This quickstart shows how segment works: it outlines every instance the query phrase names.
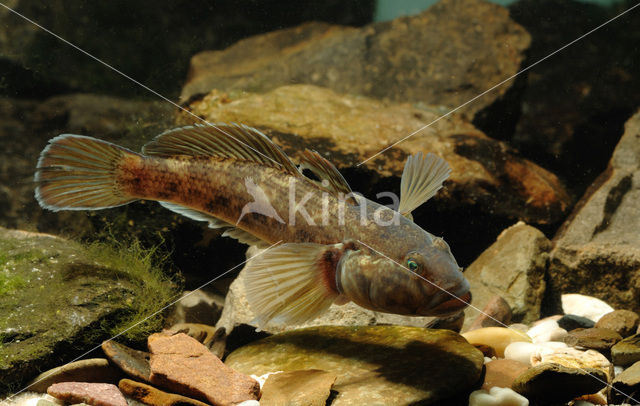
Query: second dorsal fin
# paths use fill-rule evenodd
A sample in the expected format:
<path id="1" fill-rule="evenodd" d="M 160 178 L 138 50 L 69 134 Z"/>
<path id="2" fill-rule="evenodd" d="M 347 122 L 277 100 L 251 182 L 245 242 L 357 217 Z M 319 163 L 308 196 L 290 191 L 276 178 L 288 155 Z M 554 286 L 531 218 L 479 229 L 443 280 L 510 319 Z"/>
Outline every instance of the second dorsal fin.
<path id="1" fill-rule="evenodd" d="M 270 167 L 278 167 L 297 176 L 300 175 L 293 163 L 284 152 L 265 135 L 256 129 L 245 125 L 233 123 L 229 124 L 198 124 L 169 130 L 159 135 L 143 147 L 142 152 L 147 155 L 151 155 L 163 157 L 169 157 L 181 155 L 227 157 L 260 163 Z"/>

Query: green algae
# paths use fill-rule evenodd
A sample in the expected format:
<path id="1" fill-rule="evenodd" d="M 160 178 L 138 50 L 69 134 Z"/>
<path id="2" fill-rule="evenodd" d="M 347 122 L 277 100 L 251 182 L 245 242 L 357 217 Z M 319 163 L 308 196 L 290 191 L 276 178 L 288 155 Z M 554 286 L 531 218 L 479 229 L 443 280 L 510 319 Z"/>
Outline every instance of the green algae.
<path id="1" fill-rule="evenodd" d="M 144 249 L 137 240 L 98 242 L 86 245 L 52 236 L 0 229 L 0 302 L 0 373 L 0 393 L 7 392 L 44 370 L 63 364 L 99 346 L 102 341 L 117 335 L 121 341 L 136 345 L 145 342 L 147 335 L 162 328 L 163 319 L 161 309 L 172 301 L 179 293 L 176 283 L 166 276 L 161 267 L 164 256 L 156 249 Z"/>

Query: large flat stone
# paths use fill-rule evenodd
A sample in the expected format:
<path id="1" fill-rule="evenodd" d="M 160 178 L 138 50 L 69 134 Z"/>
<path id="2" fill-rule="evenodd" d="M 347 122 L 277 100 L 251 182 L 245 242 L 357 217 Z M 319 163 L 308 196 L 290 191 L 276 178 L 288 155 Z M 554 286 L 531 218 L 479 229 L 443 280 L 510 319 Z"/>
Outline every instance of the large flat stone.
<path id="1" fill-rule="evenodd" d="M 183 333 L 172 335 L 158 333 L 150 336 L 148 342 L 149 349 L 151 353 L 150 366 L 151 372 L 150 381 L 155 385 L 183 395 L 208 402 L 216 406 L 233 405 L 248 400 L 259 398 L 260 387 L 257 381 L 226 366 L 202 344 L 193 338 Z"/>
<path id="2" fill-rule="evenodd" d="M 265 92 L 286 84 L 303 83 L 326 87 L 342 93 L 357 94 L 403 102 L 418 102 L 457 107 L 517 72 L 530 42 L 528 33 L 510 19 L 507 9 L 487 2 L 476 0 L 443 0 L 419 15 L 399 18 L 389 22 L 375 23 L 359 29 L 318 23 L 311 23 L 242 40 L 223 51 L 206 51 L 192 57 L 189 76 L 181 94 L 182 100 L 188 100 L 194 95 L 207 93 L 214 89 Z M 464 107 L 468 113 L 477 112 L 505 94 L 511 83 L 507 83 Z"/>
<path id="3" fill-rule="evenodd" d="M 570 217 L 557 233 L 549 270 L 549 301 L 557 307 L 560 293 L 579 293 L 597 297 L 615 308 L 640 311 L 640 285 L 636 282 L 640 276 L 640 204 L 640 113 L 637 113 L 627 121 L 624 134 L 617 146 L 607 168 L 585 194 Z"/>
<path id="4" fill-rule="evenodd" d="M 389 326 L 371 326 L 349 327 L 325 326 L 307 328 L 278 334 L 250 344 L 231 353 L 226 360 L 227 365 L 246 374 L 262 375 L 269 372 L 305 369 L 321 369 L 337 374 L 337 379 L 333 388 L 338 394 L 332 402 L 332 406 L 379 404 L 407 405 L 412 404 L 440 404 L 446 399 L 472 391 L 481 374 L 483 363 L 483 354 L 457 334 L 447 330 L 433 330 L 411 327 Z"/>
<path id="5" fill-rule="evenodd" d="M 544 280 L 552 243 L 537 229 L 522 223 L 518 223 L 502 232 L 494 244 L 492 245 L 466 269 L 465 276 L 470 283 L 473 300 L 472 304 L 475 308 L 468 307 L 465 311 L 466 315 L 465 326 L 470 326 L 474 319 L 479 316 L 478 309 L 483 309 L 494 296 L 498 295 L 505 299 L 511 308 L 513 322 L 529 323 L 540 318 L 540 308 L 546 285 Z"/>

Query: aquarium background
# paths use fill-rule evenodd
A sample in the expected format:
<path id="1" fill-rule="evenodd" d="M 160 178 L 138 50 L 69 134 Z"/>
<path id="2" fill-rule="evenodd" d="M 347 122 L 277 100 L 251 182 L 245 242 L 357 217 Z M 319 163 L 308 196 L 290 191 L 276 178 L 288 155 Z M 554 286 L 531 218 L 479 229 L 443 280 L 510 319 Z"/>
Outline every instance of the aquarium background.
<path id="1" fill-rule="evenodd" d="M 244 373 L 262 373 L 252 363 L 253 354 L 271 350 L 269 342 L 249 345 L 272 333 L 297 331 L 301 326 L 256 332 L 238 275 L 248 246 L 147 200 L 103 211 L 43 211 L 34 198 L 33 176 L 39 154 L 51 138 L 66 133 L 94 136 L 136 151 L 162 131 L 199 121 L 239 121 L 262 129 L 297 163 L 304 148 L 315 149 L 336 165 L 353 189 L 371 198 L 381 191 L 399 192 L 401 171 L 407 156 L 418 151 L 439 153 L 450 162 L 454 173 L 440 193 L 413 213 L 415 223 L 446 241 L 472 286 L 473 304 L 505 323 L 531 324 L 542 318 L 567 313 L 562 295 L 576 293 L 603 300 L 615 310 L 640 311 L 640 231 L 638 199 L 638 108 L 640 104 L 640 7 L 571 43 L 639 2 L 635 1 L 520 0 L 516 1 L 453 0 L 433 1 L 239 1 L 112 2 L 11 0 L 0 9 L 0 315 L 0 394 L 17 390 L 39 373 L 75 359 L 114 356 L 99 344 L 149 315 L 154 315 L 115 341 L 145 352 L 149 335 L 177 325 L 223 359 L 238 348 L 242 354 L 232 364 Z M 373 326 L 390 325 L 381 337 L 414 337 L 428 348 L 430 340 L 458 343 L 459 336 L 435 335 L 426 339 L 403 328 L 441 327 L 459 332 L 486 325 L 472 308 L 455 320 L 414 318 L 373 312 L 353 306 L 333 310 L 307 326 Z M 451 388 L 466 388 L 451 404 L 467 404 L 480 361 L 464 345 L 459 365 L 445 357 L 441 363 L 459 369 L 415 373 L 416 381 L 431 383 L 425 376 L 448 376 L 465 369 L 459 381 L 449 383 L 434 402 L 459 394 Z M 357 339 L 343 330 L 319 331 L 317 341 L 303 334 L 286 342 L 294 347 L 302 340 L 321 346 Z M 391 372 L 367 381 L 367 392 L 403 383 L 406 367 L 390 363 Z M 360 166 L 361 161 L 424 126 L 430 127 Z M 411 401 L 419 401 L 429 389 L 414 381 Z M 373 354 L 409 355 L 379 349 L 377 341 L 365 347 Z M 188 292 L 199 292 L 188 300 L 163 308 Z M 21 19 L 5 7 L 10 7 L 42 27 Z M 637 323 L 620 337 L 635 337 Z M 211 328 L 183 326 L 179 323 L 197 323 Z M 53 244 L 44 233 L 60 237 Z M 612 361 L 611 348 L 601 351 Z"/>

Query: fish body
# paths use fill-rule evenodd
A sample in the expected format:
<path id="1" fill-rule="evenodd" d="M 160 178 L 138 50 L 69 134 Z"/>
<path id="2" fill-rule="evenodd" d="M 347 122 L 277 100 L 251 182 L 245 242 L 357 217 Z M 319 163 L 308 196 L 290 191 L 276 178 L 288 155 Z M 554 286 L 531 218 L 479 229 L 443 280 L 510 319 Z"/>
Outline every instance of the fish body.
<path id="1" fill-rule="evenodd" d="M 435 194 L 448 174 L 446 163 L 433 156 L 410 157 L 403 175 L 402 195 L 398 212 L 354 194 L 336 169 L 317 153 L 305 150 L 301 165 L 322 181 L 307 178 L 274 143 L 260 132 L 246 125 L 220 125 L 186 127 L 165 132 L 144 147 L 142 153 L 136 153 L 106 142 L 85 136 L 63 135 L 54 138 L 41 154 L 36 175 L 36 198 L 43 207 L 53 210 L 93 210 L 117 206 L 141 199 L 158 201 L 165 207 L 195 220 L 208 221 L 211 228 L 226 228 L 225 234 L 246 243 L 265 247 L 278 244 L 247 265 L 247 297 L 261 324 L 275 322 L 298 323 L 317 316 L 331 304 L 352 301 L 363 307 L 378 311 L 410 315 L 444 315 L 461 310 L 470 301 L 469 286 L 445 241 L 425 231 L 410 219 L 410 211 Z"/>

